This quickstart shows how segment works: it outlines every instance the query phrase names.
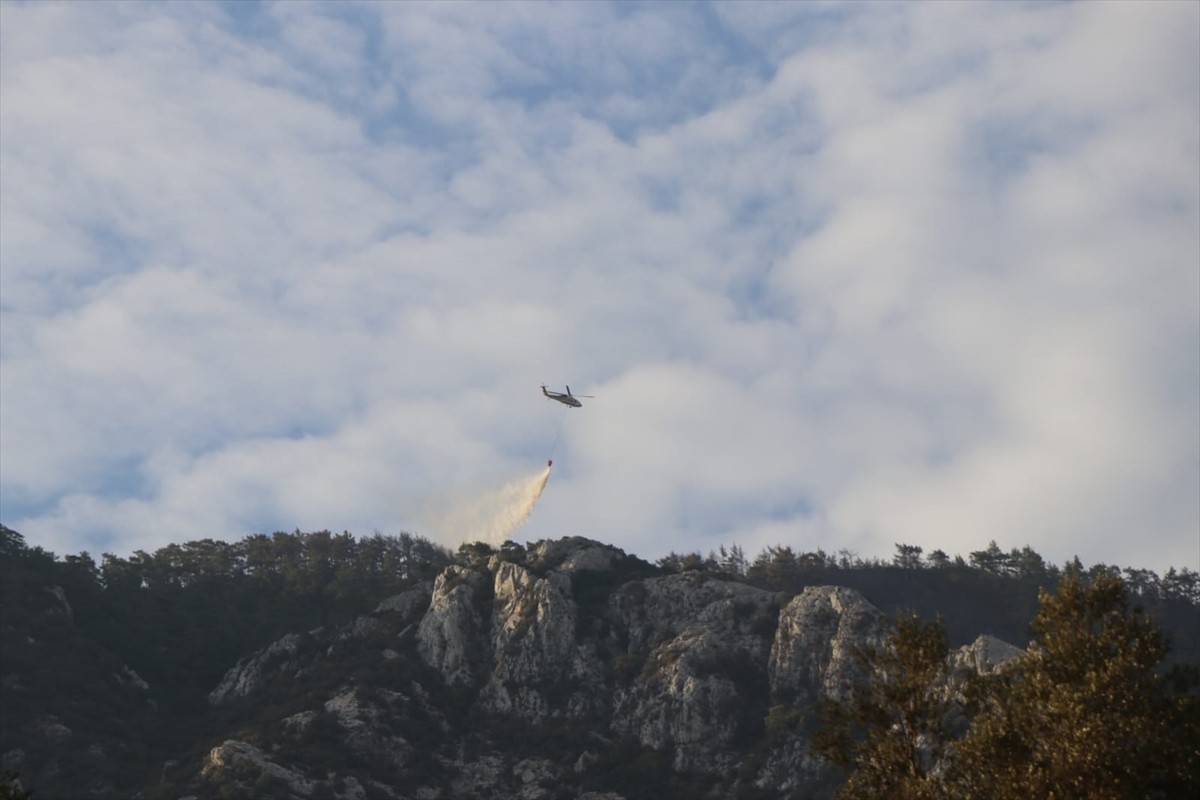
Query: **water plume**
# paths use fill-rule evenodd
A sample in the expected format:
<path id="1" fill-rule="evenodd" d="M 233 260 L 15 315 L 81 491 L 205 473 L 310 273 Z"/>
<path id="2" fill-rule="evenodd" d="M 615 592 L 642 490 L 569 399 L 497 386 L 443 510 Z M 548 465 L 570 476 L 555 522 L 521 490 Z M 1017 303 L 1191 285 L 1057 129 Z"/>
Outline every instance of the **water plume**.
<path id="1" fill-rule="evenodd" d="M 481 541 L 494 546 L 503 543 L 529 518 L 549 479 L 551 468 L 550 463 L 537 473 L 514 480 L 498 489 L 484 492 L 433 515 L 428 525 L 437 532 L 439 540 L 447 544 L 456 545 L 471 541 Z"/>

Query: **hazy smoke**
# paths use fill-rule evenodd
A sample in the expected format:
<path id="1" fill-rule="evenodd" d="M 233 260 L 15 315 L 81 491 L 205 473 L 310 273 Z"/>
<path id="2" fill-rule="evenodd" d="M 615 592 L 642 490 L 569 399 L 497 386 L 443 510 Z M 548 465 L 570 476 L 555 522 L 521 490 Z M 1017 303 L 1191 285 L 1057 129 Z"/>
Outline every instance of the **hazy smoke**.
<path id="1" fill-rule="evenodd" d="M 456 502 L 452 507 L 432 514 L 428 524 L 437 534 L 437 538 L 445 544 L 457 545 L 469 541 L 482 541 L 492 545 L 502 544 L 528 519 L 549 478 L 551 467 L 547 466 L 534 475 L 515 480 L 497 490 L 482 493 L 469 500 Z"/>

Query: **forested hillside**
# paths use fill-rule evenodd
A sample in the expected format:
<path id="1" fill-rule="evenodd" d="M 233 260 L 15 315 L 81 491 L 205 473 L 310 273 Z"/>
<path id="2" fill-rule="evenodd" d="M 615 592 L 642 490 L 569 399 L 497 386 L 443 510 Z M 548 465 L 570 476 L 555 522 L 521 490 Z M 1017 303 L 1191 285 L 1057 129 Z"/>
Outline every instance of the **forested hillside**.
<path id="1" fill-rule="evenodd" d="M 914 611 L 927 620 L 941 615 L 952 647 L 966 643 L 984 632 L 1022 646 L 1029 640 L 1029 625 L 1038 607 L 1038 590 L 1055 588 L 1066 571 L 1078 573 L 1088 582 L 1102 576 L 1120 577 L 1134 604 L 1149 613 L 1172 637 L 1171 662 L 1200 663 L 1200 631 L 1195 614 L 1200 602 L 1200 574 L 1187 567 L 1170 569 L 1161 576 L 1149 569 L 1102 564 L 1086 566 L 1077 558 L 1061 566 L 1049 563 L 1029 545 L 1004 551 L 993 541 L 983 550 L 951 557 L 939 549 L 925 555 L 922 546 L 898 543 L 893 559 L 863 558 L 848 550 L 799 552 L 784 544 L 766 548 L 750 560 L 737 544 L 707 553 L 671 553 L 657 562 L 671 571 L 701 570 L 730 575 L 759 587 L 795 592 L 806 586 L 829 584 L 859 589 L 876 605 L 887 612 Z"/>
<path id="2" fill-rule="evenodd" d="M 53 760 L 58 769 L 32 785 L 44 784 L 41 797 L 74 797 L 82 786 L 99 796 L 122 797 L 156 777 L 164 762 L 190 746 L 211 727 L 206 697 L 237 659 L 286 633 L 339 624 L 374 606 L 379 600 L 436 575 L 451 560 L 449 552 L 413 535 L 356 537 L 328 532 L 252 535 L 234 544 L 206 539 L 121 558 L 107 553 L 97 562 L 88 552 L 61 557 L 27 545 L 21 535 L 5 526 L 0 554 L 0 674 L 3 678 L 3 712 L 0 716 L 0 759 L 31 779 L 27 765 Z M 81 751 L 61 735 L 60 725 L 98 748 Z"/>
<path id="3" fill-rule="evenodd" d="M 504 546 L 466 545 L 453 555 L 421 537 L 294 532 L 249 536 L 235 543 L 201 540 L 121 557 L 49 554 L 5 527 L 0 548 L 0 761 L 40 798 L 253 795 L 275 785 L 277 796 L 357 796 L 355 786 L 389 787 L 395 797 L 411 796 L 398 782 L 424 788 L 429 797 L 478 796 L 469 776 L 501 774 L 514 796 L 553 797 L 606 790 L 626 799 L 666 791 L 717 791 L 722 796 L 830 794 L 839 774 L 807 756 L 815 709 L 805 706 L 837 685 L 807 683 L 816 672 L 796 664 L 809 645 L 792 644 L 849 609 L 844 598 L 828 608 L 830 586 L 854 589 L 862 621 L 820 633 L 834 643 L 821 670 L 850 668 L 839 652 L 871 642 L 896 610 L 911 609 L 928 622 L 941 616 L 951 650 L 984 634 L 1026 647 L 1042 589 L 1054 590 L 1065 571 L 1087 583 L 1116 579 L 1131 607 L 1143 608 L 1172 643 L 1163 665 L 1200 663 L 1200 585 L 1191 569 L 1154 572 L 1103 565 L 1049 565 L 1029 547 L 1004 552 L 996 544 L 965 559 L 902 544 L 891 562 L 772 546 L 750 560 L 737 545 L 709 554 L 672 554 L 653 564 L 587 539 Z M 680 687 L 709 686 L 703 702 Z"/>

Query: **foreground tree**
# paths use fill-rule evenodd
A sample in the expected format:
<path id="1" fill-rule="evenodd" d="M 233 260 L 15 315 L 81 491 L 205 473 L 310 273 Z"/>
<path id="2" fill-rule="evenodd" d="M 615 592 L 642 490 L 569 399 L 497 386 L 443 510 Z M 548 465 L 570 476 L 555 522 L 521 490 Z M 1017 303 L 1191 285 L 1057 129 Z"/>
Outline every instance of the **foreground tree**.
<path id="1" fill-rule="evenodd" d="M 1123 581 L 1112 575 L 1101 575 L 1085 586 L 1077 573 L 1065 576 L 1054 596 L 1042 591 L 1041 608 L 1031 626 L 1032 641 L 1027 654 L 998 675 L 980 681 L 973 692 L 980 707 L 947 772 L 947 795 L 969 798 L 1085 797 L 1094 798 L 1200 797 L 1200 706 L 1195 695 L 1158 669 L 1170 646 L 1151 620 L 1139 612 L 1130 610 Z"/>
<path id="2" fill-rule="evenodd" d="M 946 640 L 939 622 L 923 626 L 916 617 L 900 618 L 886 647 L 861 653 L 862 684 L 850 688 L 847 701 L 832 704 L 824 711 L 825 725 L 814 741 L 814 751 L 849 771 L 839 798 L 962 798 L 966 800 L 1028 800 L 1032 798 L 1085 798 L 1105 800 L 1200 797 L 1200 708 L 1194 668 L 1189 679 L 1181 669 L 1166 674 L 1161 667 L 1170 645 L 1148 616 L 1129 608 L 1126 588 L 1119 576 L 1101 570 L 1086 583 L 1077 569 L 1063 577 L 1056 594 L 1040 593 L 1041 606 L 1032 623 L 1030 649 L 996 673 L 971 679 L 966 689 L 967 710 L 973 714 L 968 725 L 948 680 Z"/>
<path id="3" fill-rule="evenodd" d="M 846 699 L 822 707 L 823 724 L 815 738 L 813 751 L 850 772 L 838 796 L 845 799 L 890 798 L 897 800 L 925 800 L 944 796 L 938 770 L 947 746 L 953 739 L 950 723 L 957 709 L 946 696 L 947 640 L 941 620 L 923 625 L 917 615 L 897 615 L 894 633 L 882 648 L 859 650 L 855 655 L 864 680 L 848 688 Z"/>
<path id="4" fill-rule="evenodd" d="M 32 800 L 33 793 L 23 788 L 19 780 L 19 776 L 17 772 L 13 770 L 6 770 L 0 777 L 0 800 Z"/>

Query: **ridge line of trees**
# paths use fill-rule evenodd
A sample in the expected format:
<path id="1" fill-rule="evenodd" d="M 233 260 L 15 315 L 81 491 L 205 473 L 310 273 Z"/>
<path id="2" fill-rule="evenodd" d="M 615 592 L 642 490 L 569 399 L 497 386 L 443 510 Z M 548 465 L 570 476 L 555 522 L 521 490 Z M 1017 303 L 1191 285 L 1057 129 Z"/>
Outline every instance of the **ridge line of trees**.
<path id="1" fill-rule="evenodd" d="M 151 554 L 139 549 L 126 559 L 106 552 L 98 563 L 88 551 L 60 557 L 37 546 L 29 547 L 20 533 L 0 524 L 0 557 L 22 554 L 44 564 L 59 563 L 105 587 L 184 588 L 192 584 L 224 576 L 249 577 L 272 581 L 300 577 L 299 585 L 323 586 L 343 580 L 406 579 L 429 573 L 431 564 L 439 568 L 455 560 L 450 551 L 420 536 L 408 533 L 356 537 L 348 532 L 333 535 L 330 531 L 252 534 L 233 544 L 209 538 L 164 546 Z M 1187 567 L 1169 569 L 1161 576 L 1153 570 L 1098 563 L 1086 568 L 1077 556 L 1060 566 L 1048 562 L 1029 545 L 1004 551 L 993 539 L 985 549 L 968 553 L 968 559 L 936 549 L 926 555 L 922 546 L 897 542 L 892 560 L 861 556 L 848 549 L 803 551 L 781 544 L 766 546 L 751 560 L 738 543 L 708 551 L 672 552 L 655 562 L 669 573 L 698 570 L 719 573 L 778 588 L 807 573 L 827 571 L 900 570 L 957 570 L 1054 586 L 1066 573 L 1075 573 L 1090 581 L 1104 575 L 1121 577 L 1130 596 L 1152 600 L 1182 600 L 1200 606 L 1200 573 Z"/>
<path id="2" fill-rule="evenodd" d="M 89 578 L 102 588 L 184 589 L 195 584 L 222 578 L 249 578 L 268 582 L 296 584 L 300 589 L 324 587 L 341 579 L 367 581 L 385 576 L 388 581 L 414 579 L 451 562 L 450 552 L 426 539 L 406 532 L 390 537 L 378 533 L 357 538 L 348 532 L 333 535 L 330 531 L 254 534 L 232 543 L 207 538 L 161 547 L 152 554 L 139 549 L 126 559 L 105 551 L 99 562 L 87 551 L 61 557 L 38 546 L 28 547 L 22 534 L 0 524 L 0 557 L 23 557 L 40 566 L 60 565 L 81 578 Z"/>
<path id="3" fill-rule="evenodd" d="M 780 544 L 764 547 L 752 561 L 740 545 L 720 546 L 704 555 L 699 551 L 679 553 L 673 551 L 658 560 L 657 565 L 670 572 L 701 571 L 721 573 L 774 588 L 783 588 L 808 574 L 839 571 L 893 570 L 951 570 L 1033 582 L 1052 587 L 1067 573 L 1079 574 L 1084 581 L 1093 581 L 1102 576 L 1120 577 L 1130 596 L 1154 601 L 1181 600 L 1200 606 L 1200 573 L 1186 567 L 1171 567 L 1161 576 L 1152 570 L 1098 563 L 1086 569 L 1077 556 L 1060 567 L 1047 561 L 1029 545 L 1004 551 L 993 539 L 985 549 L 969 553 L 968 559 L 936 549 L 925 556 L 922 546 L 896 542 L 896 552 L 890 561 L 879 558 L 863 558 L 847 548 L 831 553 L 824 550 L 802 551 Z"/>

